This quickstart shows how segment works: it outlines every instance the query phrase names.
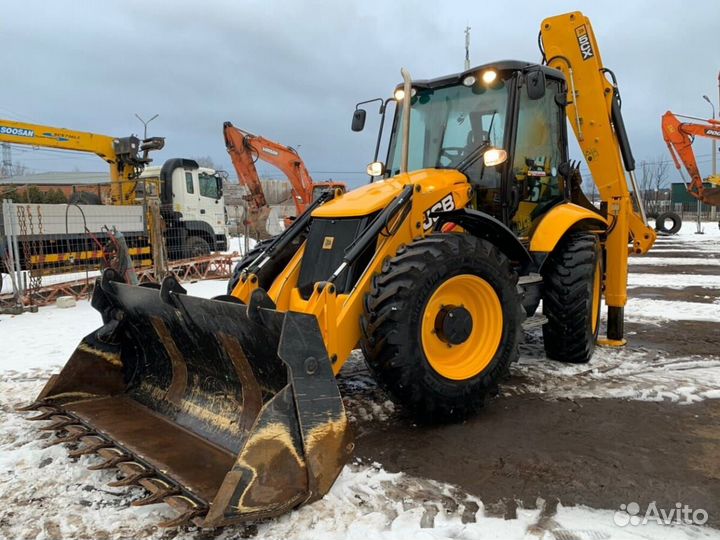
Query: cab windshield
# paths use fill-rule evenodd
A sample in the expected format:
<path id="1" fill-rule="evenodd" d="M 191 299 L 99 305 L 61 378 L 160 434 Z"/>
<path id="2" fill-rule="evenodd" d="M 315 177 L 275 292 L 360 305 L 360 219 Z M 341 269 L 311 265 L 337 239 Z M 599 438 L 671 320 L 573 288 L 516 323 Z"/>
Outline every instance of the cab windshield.
<path id="1" fill-rule="evenodd" d="M 501 80 L 489 88 L 476 84 L 472 86 L 459 85 L 432 89 L 417 88 L 411 100 L 411 110 L 408 171 L 428 168 L 455 168 L 464 163 L 482 146 L 502 147 L 508 98 L 506 86 Z M 402 147 L 401 107 L 398 107 L 389 149 L 388 170 L 391 176 L 399 173 Z"/>

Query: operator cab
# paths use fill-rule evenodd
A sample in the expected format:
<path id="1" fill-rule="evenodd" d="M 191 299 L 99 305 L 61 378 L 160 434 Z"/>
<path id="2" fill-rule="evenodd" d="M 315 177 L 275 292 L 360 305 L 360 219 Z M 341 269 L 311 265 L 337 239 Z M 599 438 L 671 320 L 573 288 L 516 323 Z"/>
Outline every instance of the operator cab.
<path id="1" fill-rule="evenodd" d="M 565 117 L 565 79 L 561 72 L 545 66 L 517 61 L 503 61 L 477 67 L 462 73 L 430 80 L 420 80 L 412 82 L 408 171 L 431 168 L 440 169 L 456 169 L 467 176 L 474 189 L 473 207 L 501 220 L 519 236 L 526 236 L 532 227 L 549 208 L 569 197 L 568 184 L 559 171 L 567 171 L 567 135 Z M 397 87 L 393 100 L 386 101 L 385 105 L 394 102 L 396 106 L 389 142 L 386 165 L 377 162 L 370 165 L 368 171 L 387 179 L 400 173 L 402 139 L 401 118 L 402 104 L 405 98 L 402 85 Z M 357 132 L 360 122 L 355 121 L 357 109 L 352 128 Z"/>

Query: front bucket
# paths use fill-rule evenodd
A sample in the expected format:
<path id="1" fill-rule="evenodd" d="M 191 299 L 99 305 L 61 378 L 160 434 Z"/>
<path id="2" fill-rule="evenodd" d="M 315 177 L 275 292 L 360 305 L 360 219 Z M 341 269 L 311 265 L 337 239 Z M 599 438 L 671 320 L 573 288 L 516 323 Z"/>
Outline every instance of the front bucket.
<path id="1" fill-rule="evenodd" d="M 302 504 L 319 499 L 330 489 L 352 450 L 347 419 L 316 317 L 297 313 L 281 313 L 263 306 L 262 300 L 247 306 L 230 297 L 209 300 L 188 296 L 173 277 L 166 278 L 161 287 L 130 286 L 118 281 L 118 276 L 109 269 L 96 287 L 91 304 L 103 314 L 104 326 L 84 338 L 60 374 L 52 377 L 30 408 L 42 412 L 36 418 L 54 422 L 46 428 L 59 432 L 57 442 L 83 441 L 86 446 L 73 454 L 96 453 L 105 459 L 97 468 L 118 467 L 126 476 L 115 485 L 141 484 L 151 492 L 148 498 L 135 504 L 167 502 L 182 512 L 169 526 L 191 521 L 200 526 L 210 527 L 278 515 Z"/>

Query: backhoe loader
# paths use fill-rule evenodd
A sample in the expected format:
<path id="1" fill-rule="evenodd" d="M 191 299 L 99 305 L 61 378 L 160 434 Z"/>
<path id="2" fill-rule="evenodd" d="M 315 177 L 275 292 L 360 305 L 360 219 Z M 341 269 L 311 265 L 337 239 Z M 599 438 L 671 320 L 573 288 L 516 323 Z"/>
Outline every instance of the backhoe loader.
<path id="1" fill-rule="evenodd" d="M 458 420 L 476 412 L 491 396 L 517 356 L 524 323 L 543 300 L 543 336 L 548 358 L 570 362 L 589 362 L 598 335 L 602 293 L 608 306 L 607 344 L 622 345 L 628 254 L 647 252 L 656 236 L 646 224 L 636 189 L 628 190 L 626 171 L 634 185 L 634 164 L 620 110 L 620 97 L 612 73 L 604 67 L 588 19 L 577 11 L 542 21 L 543 64 L 511 61 L 492 62 L 454 75 L 413 82 L 406 70 L 393 98 L 397 101 L 386 164 L 371 165 L 377 180 L 347 193 L 324 193 L 278 237 L 238 264 L 230 293 L 210 300 L 189 296 L 172 276 L 159 287 L 131 287 L 106 270 L 91 301 L 105 324 L 83 340 L 60 374 L 51 379 L 32 405 L 60 442 L 82 442 L 72 455 L 96 453 L 105 459 L 96 468 L 118 467 L 124 474 L 114 485 L 140 484 L 151 494 L 134 505 L 166 501 L 181 513 L 166 526 L 188 522 L 207 527 L 277 515 L 320 498 L 329 490 L 352 450 L 348 421 L 335 378 L 353 349 L 361 346 L 370 369 L 404 407 L 423 421 Z M 568 157 L 566 114 L 573 128 L 604 203 L 597 209 L 581 194 L 578 168 Z M 363 123 L 356 112 L 355 129 Z"/>

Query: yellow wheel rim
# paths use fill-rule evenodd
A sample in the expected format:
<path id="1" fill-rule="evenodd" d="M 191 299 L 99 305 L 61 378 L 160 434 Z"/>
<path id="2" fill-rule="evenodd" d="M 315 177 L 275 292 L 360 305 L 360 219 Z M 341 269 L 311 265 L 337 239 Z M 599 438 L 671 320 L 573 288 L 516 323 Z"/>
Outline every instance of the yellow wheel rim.
<path id="1" fill-rule="evenodd" d="M 595 269 L 593 282 L 592 311 L 592 315 L 591 328 L 594 335 L 597 330 L 600 311 L 600 307 L 602 288 L 602 274 L 600 262 L 598 259 Z"/>
<path id="2" fill-rule="evenodd" d="M 502 337 L 503 319 L 501 301 L 493 288 L 486 280 L 474 275 L 462 274 L 446 280 L 436 289 L 426 304 L 422 317 L 421 340 L 425 356 L 433 369 L 443 377 L 453 380 L 465 380 L 473 377 L 484 370 L 491 362 L 497 351 Z M 445 326 L 448 314 L 459 314 L 467 321 L 468 314 L 471 321 L 470 327 L 466 326 L 459 337 Z"/>

